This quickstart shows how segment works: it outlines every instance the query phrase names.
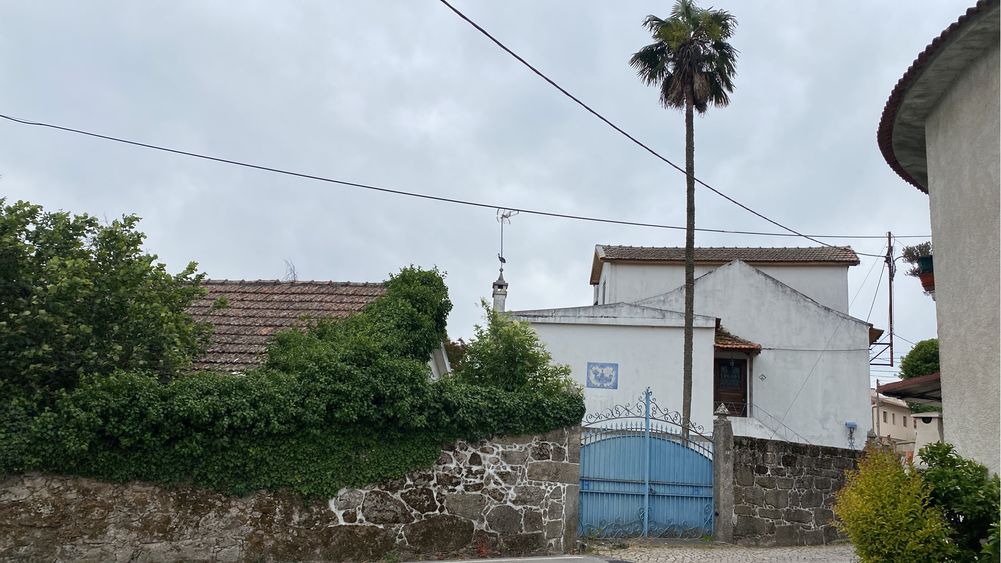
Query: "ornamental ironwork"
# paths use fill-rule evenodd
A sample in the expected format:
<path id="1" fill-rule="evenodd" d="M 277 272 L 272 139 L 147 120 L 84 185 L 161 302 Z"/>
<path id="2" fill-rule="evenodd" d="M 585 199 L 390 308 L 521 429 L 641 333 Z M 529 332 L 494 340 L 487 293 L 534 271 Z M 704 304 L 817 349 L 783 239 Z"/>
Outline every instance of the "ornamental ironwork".
<path id="1" fill-rule="evenodd" d="M 620 404 L 605 408 L 595 412 L 586 414 L 582 422 L 584 427 L 597 426 L 609 421 L 627 419 L 647 419 L 662 422 L 684 429 L 685 425 L 682 414 L 659 405 L 648 388 L 639 395 L 635 402 Z M 707 440 L 712 440 L 706 433 L 705 427 L 690 420 L 687 426 L 688 430 Z"/>

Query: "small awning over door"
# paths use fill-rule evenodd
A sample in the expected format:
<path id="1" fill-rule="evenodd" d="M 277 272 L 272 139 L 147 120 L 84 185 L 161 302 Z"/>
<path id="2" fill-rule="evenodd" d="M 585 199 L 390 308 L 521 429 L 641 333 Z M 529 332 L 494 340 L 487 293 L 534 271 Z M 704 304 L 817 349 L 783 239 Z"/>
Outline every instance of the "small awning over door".
<path id="1" fill-rule="evenodd" d="M 715 349 L 717 352 L 722 351 L 732 351 L 743 352 L 752 355 L 757 355 L 761 350 L 761 345 L 739 337 L 732 334 L 718 324 L 715 331 Z"/>

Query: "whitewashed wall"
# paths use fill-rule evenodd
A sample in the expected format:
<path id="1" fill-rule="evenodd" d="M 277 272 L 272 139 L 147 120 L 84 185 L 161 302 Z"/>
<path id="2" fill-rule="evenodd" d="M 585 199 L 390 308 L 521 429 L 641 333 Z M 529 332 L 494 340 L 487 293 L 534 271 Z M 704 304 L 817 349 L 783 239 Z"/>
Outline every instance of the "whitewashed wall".
<path id="1" fill-rule="evenodd" d="M 861 446 L 871 425 L 868 368 L 868 327 L 866 323 L 820 305 L 742 262 L 733 262 L 696 281 L 696 313 L 720 318 L 723 326 L 733 334 L 760 344 L 764 350 L 754 358 L 749 384 L 752 403 L 752 416 L 779 438 L 835 447 L 849 447 L 845 421 L 856 422 L 855 444 Z M 676 310 L 683 307 L 684 295 L 680 289 L 639 303 L 643 305 Z M 757 436 L 760 429 L 753 423 L 746 423 L 748 434 Z"/>
<path id="2" fill-rule="evenodd" d="M 645 388 L 649 386 L 661 407 L 682 412 L 683 315 L 671 312 L 655 312 L 660 318 L 629 317 L 630 312 L 640 308 L 621 306 L 585 307 L 559 310 L 514 312 L 515 317 L 530 321 L 556 362 L 570 365 L 573 377 L 584 387 L 587 412 L 592 413 L 619 404 L 636 402 Z M 694 332 L 693 365 L 692 421 L 711 432 L 712 423 L 714 318 L 698 317 Z M 587 387 L 586 371 L 588 362 L 613 363 L 618 365 L 617 389 Z"/>
<path id="3" fill-rule="evenodd" d="M 926 122 L 927 161 L 936 290 L 936 302 L 942 378 L 943 412 L 950 418 L 944 423 L 945 440 L 954 444 L 961 455 L 972 457 L 985 464 L 994 472 L 1001 471 L 999 447 L 1001 428 L 998 415 L 999 377 L 999 264 L 999 135 L 999 49 L 996 42 L 994 47 L 972 63 L 940 100 Z M 963 416 L 949 416 L 961 411 Z"/>
<path id="4" fill-rule="evenodd" d="M 684 265 L 622 263 L 608 262 L 603 265 L 597 291 L 598 303 L 611 303 L 622 302 L 633 303 L 674 290 L 684 284 Z M 806 266 L 755 266 L 760 270 L 786 284 L 823 305 L 844 313 L 848 311 L 848 265 L 810 265 Z M 695 276 L 699 277 L 717 268 L 696 265 Z M 600 300 L 604 290 L 605 301 Z"/>

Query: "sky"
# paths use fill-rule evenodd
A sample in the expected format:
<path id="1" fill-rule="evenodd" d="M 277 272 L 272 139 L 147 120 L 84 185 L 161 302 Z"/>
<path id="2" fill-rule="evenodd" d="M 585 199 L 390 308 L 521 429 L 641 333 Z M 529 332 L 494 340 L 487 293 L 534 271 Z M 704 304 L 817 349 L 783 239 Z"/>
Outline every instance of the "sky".
<path id="1" fill-rule="evenodd" d="M 684 177 L 579 108 L 435 0 L 243 2 L 65 2 L 0 2 L 0 110 L 2 114 L 320 176 L 487 204 L 681 226 L 685 224 Z M 454 306 L 447 329 L 451 338 L 470 338 L 498 272 L 499 229 L 495 211 L 372 192 L 198 160 L 0 120 L 0 197 L 111 219 L 127 214 L 140 215 L 148 246 L 174 272 L 193 260 L 213 279 L 281 279 L 292 262 L 299 280 L 379 281 L 409 264 L 444 270 Z M 902 181 L 883 160 L 876 143 L 877 124 L 890 90 L 921 50 L 973 1 L 843 2 L 716 1 L 736 17 L 737 75 L 730 105 L 695 117 L 696 176 L 757 211 L 800 232 L 827 235 L 929 235 L 928 196 Z M 648 13 L 667 17 L 671 2 L 526 1 L 484 2 L 453 0 L 457 7 L 569 91 L 671 160 L 684 163 L 684 114 L 659 107 L 657 89 L 644 85 L 627 63 L 631 54 L 652 40 L 640 24 Z M 620 226 L 520 214 L 504 228 L 509 310 L 590 305 L 589 273 L 595 244 L 684 246 L 684 231 Z M 935 336 L 935 307 L 916 279 L 898 273 L 895 285 L 896 356 L 903 356 L 914 342 Z M 849 272 L 850 314 L 887 327 L 886 273 L 876 258 L 865 257 Z M 781 230 L 700 187 L 696 201 L 698 227 L 775 232 Z M 699 246 L 814 246 L 808 239 L 697 233 Z M 885 239 L 823 239 L 871 254 L 885 254 Z M 895 368 L 873 367 L 873 380 L 892 381 Z"/>

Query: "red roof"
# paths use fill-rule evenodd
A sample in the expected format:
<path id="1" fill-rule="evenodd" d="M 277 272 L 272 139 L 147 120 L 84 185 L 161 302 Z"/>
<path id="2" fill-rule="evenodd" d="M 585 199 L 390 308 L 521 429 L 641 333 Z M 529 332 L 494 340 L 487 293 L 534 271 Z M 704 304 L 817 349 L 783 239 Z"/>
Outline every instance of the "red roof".
<path id="1" fill-rule="evenodd" d="M 305 326 L 309 320 L 323 317 L 342 318 L 358 312 L 386 291 L 382 283 L 373 283 L 296 281 L 294 282 L 209 280 L 202 283 L 207 293 L 190 307 L 189 311 L 195 319 L 208 322 L 214 327 L 208 351 L 194 362 L 193 369 L 235 372 L 245 371 L 257 365 L 262 361 L 271 336 L 280 330 Z M 222 298 L 227 302 L 225 307 L 212 306 Z"/>
<path id="2" fill-rule="evenodd" d="M 722 265 L 738 259 L 753 265 L 771 264 L 859 265 L 859 258 L 850 247 L 822 246 L 820 247 L 698 247 L 694 249 L 696 263 Z M 645 247 L 606 245 L 595 246 L 594 260 L 591 275 L 591 284 L 598 284 L 600 277 L 601 267 L 604 262 L 620 261 L 625 262 L 646 262 L 664 264 L 684 264 L 685 247 Z"/>

